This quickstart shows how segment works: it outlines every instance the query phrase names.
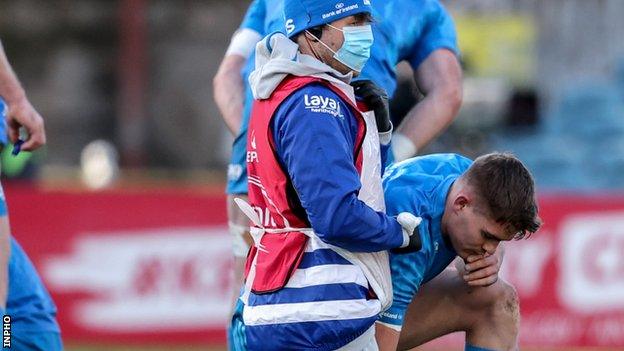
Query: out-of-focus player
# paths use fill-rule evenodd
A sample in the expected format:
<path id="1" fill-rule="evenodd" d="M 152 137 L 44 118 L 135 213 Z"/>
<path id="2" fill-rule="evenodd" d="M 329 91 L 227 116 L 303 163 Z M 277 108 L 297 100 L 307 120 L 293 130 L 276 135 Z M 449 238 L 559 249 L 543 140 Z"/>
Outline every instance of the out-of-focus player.
<path id="1" fill-rule="evenodd" d="M 391 98 L 394 94 L 397 86 L 396 69 L 397 64 L 403 61 L 407 62 L 413 70 L 415 80 L 419 89 L 424 95 L 424 99 L 412 107 L 406 116 L 391 116 L 398 127 L 394 134 L 392 142 L 392 153 L 396 162 L 413 156 L 427 145 L 453 121 L 457 114 L 462 101 L 462 73 L 458 58 L 457 38 L 453 20 L 438 0 L 397 0 L 373 1 L 373 31 L 375 40 L 371 52 L 371 57 L 357 80 L 371 80 L 385 90 Z"/>
<path id="2" fill-rule="evenodd" d="M 214 99 L 228 128 L 235 138 L 232 148 L 231 160 L 227 172 L 227 201 L 228 227 L 232 238 L 234 259 L 234 269 L 232 298 L 234 306 L 234 321 L 241 321 L 243 317 L 235 313 L 242 314 L 242 305 L 238 298 L 243 279 L 243 272 L 247 254 L 250 245 L 249 226 L 249 220 L 238 208 L 234 202 L 234 198 L 240 198 L 247 201 L 248 188 L 246 159 L 247 131 L 253 97 L 248 80 L 249 75 L 254 68 L 255 51 L 256 43 L 266 35 L 275 31 L 283 31 L 283 0 L 253 0 L 239 28 L 234 34 L 216 75 L 213 81 Z M 244 337 L 241 323 L 239 328 L 228 326 L 228 342 L 230 346 L 243 343 Z"/>
<path id="3" fill-rule="evenodd" d="M 389 96 L 393 95 L 396 88 L 396 64 L 406 60 L 414 70 L 414 77 L 425 98 L 411 109 L 393 137 L 392 145 L 394 158 L 399 161 L 414 155 L 447 127 L 456 116 L 462 99 L 461 70 L 457 56 L 458 51 L 453 21 L 442 5 L 436 0 L 396 0 L 380 1 L 372 1 L 374 22 L 372 26 L 375 40 L 371 52 L 371 56 L 357 80 L 371 80 L 386 90 Z M 253 52 L 256 44 L 262 37 L 274 31 L 284 31 L 282 11 L 284 0 L 253 0 L 240 27 L 234 35 L 213 82 L 215 100 L 230 131 L 237 136 L 233 145 L 231 162 L 228 168 L 227 200 L 229 229 L 232 234 L 235 260 L 234 296 L 238 296 L 238 288 L 242 282 L 243 265 L 249 248 L 248 219 L 234 206 L 234 197 L 246 199 L 247 189 L 247 173 L 245 159 L 247 125 L 253 100 L 247 79 L 254 66 Z"/>
<path id="4" fill-rule="evenodd" d="M 6 202 L 0 185 L 0 313 L 11 317 L 11 350 L 54 351 L 63 349 L 60 333 L 60 329 L 56 321 L 56 307 L 37 274 L 34 267 L 21 247 L 11 235 Z M 21 150 L 34 150 L 45 143 L 45 134 L 43 120 L 28 100 L 8 61 L 0 42 L 0 104 L 0 111 L 3 117 L 0 126 L 0 147 L 8 145 L 7 133 L 17 149 L 21 143 Z M 25 140 L 19 140 L 19 128 L 24 128 L 28 135 Z"/>
<path id="5" fill-rule="evenodd" d="M 228 167 L 227 199 L 229 231 L 232 235 L 235 260 L 235 290 L 234 295 L 238 297 L 238 289 L 242 280 L 243 267 L 249 246 L 249 226 L 248 219 L 240 211 L 233 201 L 235 197 L 246 199 L 248 191 L 246 158 L 247 130 L 253 98 L 249 85 L 248 79 L 249 75 L 254 68 L 255 48 L 257 42 L 263 37 L 271 32 L 283 30 L 283 0 L 254 0 L 249 7 L 241 26 L 234 34 L 214 80 L 214 97 L 223 118 L 232 134 L 236 136 L 233 144 L 231 162 Z"/>
<path id="6" fill-rule="evenodd" d="M 508 284 L 496 278 L 498 267 L 489 270 L 483 268 L 493 265 L 489 257 L 494 257 L 500 242 L 524 237 L 538 230 L 541 224 L 538 216 L 532 176 L 520 161 L 510 154 L 493 153 L 479 157 L 474 162 L 457 154 L 438 154 L 413 158 L 389 167 L 383 181 L 387 213 L 392 216 L 406 211 L 420 216 L 423 220 L 419 228 L 423 247 L 420 251 L 401 255 L 390 253 L 394 296 L 392 307 L 382 313 L 377 325 L 377 339 L 381 350 L 409 349 L 439 336 L 458 331 L 466 331 L 466 350 L 513 350 L 517 349 L 518 307 L 514 289 Z M 459 268 L 459 274 L 447 270 L 438 276 L 457 255 L 466 263 L 466 268 Z M 425 291 L 419 292 L 422 285 L 429 281 L 424 287 Z"/>

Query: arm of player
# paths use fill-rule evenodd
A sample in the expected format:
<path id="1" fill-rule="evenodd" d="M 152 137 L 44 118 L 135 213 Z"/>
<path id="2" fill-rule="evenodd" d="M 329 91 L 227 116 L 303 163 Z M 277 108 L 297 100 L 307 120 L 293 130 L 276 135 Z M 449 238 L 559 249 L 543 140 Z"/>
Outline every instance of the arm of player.
<path id="1" fill-rule="evenodd" d="M 425 98 L 411 109 L 397 130 L 400 135 L 407 138 L 398 137 L 396 141 L 403 138 L 400 142 L 393 142 L 393 149 L 395 157 L 398 161 L 414 156 L 415 152 L 423 148 L 450 125 L 458 113 L 462 100 L 462 72 L 457 58 L 453 52 L 447 49 L 438 49 L 428 56 L 415 71 L 415 79 Z M 414 144 L 406 148 L 405 144 L 409 141 Z"/>
<path id="2" fill-rule="evenodd" d="M 455 263 L 458 273 L 469 286 L 488 286 L 493 284 L 498 280 L 498 276 L 504 255 L 504 247 L 502 242 L 500 242 L 494 255 L 484 254 L 486 255 L 474 255 L 467 257 L 466 262 L 460 259 L 456 259 Z"/>
<path id="3" fill-rule="evenodd" d="M 243 109 L 245 94 L 243 78 L 241 72 L 255 47 L 255 44 L 262 38 L 259 33 L 247 28 L 242 28 L 233 35 L 230 45 L 225 55 L 213 80 L 213 91 L 214 99 L 225 123 L 233 135 L 237 135 L 241 128 Z"/>
<path id="4" fill-rule="evenodd" d="M 46 138 L 43 119 L 27 99 L 25 92 L 10 65 L 0 41 L 0 96 L 2 96 L 8 105 L 8 112 L 6 117 L 9 137 L 14 144 L 18 140 L 20 127 L 24 127 L 29 135 L 20 149 L 27 151 L 32 151 L 45 144 Z"/>
<path id="5" fill-rule="evenodd" d="M 213 80 L 213 96 L 221 115 L 229 130 L 236 136 L 239 132 L 241 128 L 243 110 L 245 95 L 243 77 L 241 74 L 242 68 L 246 65 L 247 61 L 255 49 L 256 43 L 261 40 L 266 16 L 266 5 L 264 0 L 254 0 L 249 6 L 239 28 L 233 35 L 225 55 Z"/>

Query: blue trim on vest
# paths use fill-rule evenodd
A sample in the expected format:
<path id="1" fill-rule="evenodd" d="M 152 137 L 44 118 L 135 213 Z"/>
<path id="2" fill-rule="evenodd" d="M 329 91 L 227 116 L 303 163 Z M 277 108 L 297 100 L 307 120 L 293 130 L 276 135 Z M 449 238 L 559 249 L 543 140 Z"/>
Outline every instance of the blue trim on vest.
<path id="1" fill-rule="evenodd" d="M 245 330 L 247 338 L 247 345 L 249 350 L 265 350 L 269 351 L 280 350 L 309 350 L 326 351 L 335 350 L 346 345 L 356 339 L 369 329 L 376 322 L 377 316 L 367 318 L 333 321 L 308 322 L 253 326 L 246 326 Z"/>
<path id="2" fill-rule="evenodd" d="M 314 266 L 327 265 L 333 264 L 336 265 L 352 265 L 352 263 L 347 260 L 343 257 L 334 251 L 330 249 L 321 249 L 311 252 L 306 252 L 303 256 L 298 268 L 301 269 L 309 268 Z"/>
<path id="3" fill-rule="evenodd" d="M 342 284 L 333 284 L 317 285 L 301 288 L 283 288 L 279 291 L 268 294 L 258 294 L 250 293 L 248 303 L 249 306 L 269 305 L 278 304 L 300 303 L 324 301 L 349 300 L 366 299 L 368 291 L 368 289 L 355 283 L 346 283 Z"/>

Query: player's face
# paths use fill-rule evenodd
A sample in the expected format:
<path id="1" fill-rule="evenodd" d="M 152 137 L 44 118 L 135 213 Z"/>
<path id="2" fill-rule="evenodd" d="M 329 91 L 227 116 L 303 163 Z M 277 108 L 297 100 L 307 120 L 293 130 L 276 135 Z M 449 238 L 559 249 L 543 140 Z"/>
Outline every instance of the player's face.
<path id="1" fill-rule="evenodd" d="M 472 204 L 468 203 L 460 206 L 455 209 L 452 220 L 447 229 L 449 238 L 453 247 L 459 256 L 464 260 L 471 255 L 493 255 L 501 241 L 511 240 L 513 236 L 506 229 L 505 225 L 498 223 L 491 219 L 482 211 Z"/>
<path id="2" fill-rule="evenodd" d="M 330 23 L 334 28 L 327 26 L 323 27 L 322 41 L 331 48 L 333 52 L 321 45 L 317 46 L 323 48 L 321 56 L 322 56 L 322 61 L 338 71 L 344 74 L 352 72 L 356 77 L 360 72 L 354 71 L 333 57 L 335 52 L 336 52 L 341 48 L 344 42 L 344 35 L 342 31 L 338 30 L 346 26 L 359 26 L 369 24 L 369 20 L 365 17 L 361 16 L 349 16 Z"/>

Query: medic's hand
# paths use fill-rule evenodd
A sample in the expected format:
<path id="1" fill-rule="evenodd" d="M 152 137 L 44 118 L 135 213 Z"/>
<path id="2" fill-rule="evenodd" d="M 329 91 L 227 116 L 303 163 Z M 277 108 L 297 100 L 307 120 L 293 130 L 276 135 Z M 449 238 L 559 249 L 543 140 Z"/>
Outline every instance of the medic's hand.
<path id="1" fill-rule="evenodd" d="M 459 273 L 467 284 L 471 286 L 488 286 L 494 284 L 498 279 L 498 275 L 502 261 L 497 254 L 491 255 L 487 253 L 483 255 L 476 255 L 468 256 L 465 261 L 463 267 L 460 267 L 461 263 L 455 266 Z"/>
<path id="2" fill-rule="evenodd" d="M 420 250 L 422 246 L 419 230 L 419 226 L 422 221 L 421 217 L 417 217 L 412 214 L 408 212 L 403 212 L 398 215 L 397 220 L 401 226 L 403 231 L 404 237 L 404 241 L 403 245 L 399 248 L 393 249 L 392 252 L 398 254 L 416 252 Z"/>
<path id="3" fill-rule="evenodd" d="M 375 115 L 377 128 L 380 133 L 387 132 L 392 129 L 392 124 L 390 118 L 388 97 L 386 91 L 369 80 L 352 81 L 351 85 L 353 86 L 355 95 L 360 98 L 374 111 Z"/>

